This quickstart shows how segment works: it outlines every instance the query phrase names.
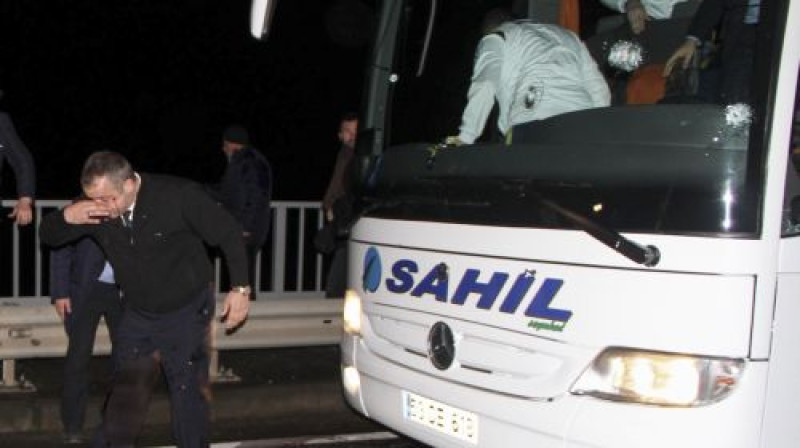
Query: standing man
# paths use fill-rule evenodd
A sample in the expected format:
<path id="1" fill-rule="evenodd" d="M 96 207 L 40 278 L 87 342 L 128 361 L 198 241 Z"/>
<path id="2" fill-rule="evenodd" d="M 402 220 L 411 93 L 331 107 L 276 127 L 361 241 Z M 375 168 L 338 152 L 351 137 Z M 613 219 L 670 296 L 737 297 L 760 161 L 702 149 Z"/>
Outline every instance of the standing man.
<path id="1" fill-rule="evenodd" d="M 68 347 L 65 361 L 61 402 L 61 418 L 64 432 L 63 439 L 66 444 L 83 443 L 84 439 L 82 433 L 86 412 L 89 384 L 89 367 L 100 317 L 104 316 L 113 348 L 116 337 L 116 331 L 122 312 L 120 293 L 114 279 L 113 270 L 96 243 L 90 237 L 84 237 L 76 243 L 59 248 L 51 253 L 51 295 L 54 307 L 64 323 L 68 339 Z"/>
<path id="2" fill-rule="evenodd" d="M 14 172 L 16 179 L 18 200 L 16 205 L 8 217 L 14 219 L 17 225 L 23 226 L 28 224 L 32 221 L 33 215 L 32 207 L 35 194 L 35 170 L 32 156 L 18 135 L 8 114 L 0 110 L 0 176 L 2 172 L 4 160 L 8 160 Z M 4 94 L 0 89 L 0 100 Z"/>
<path id="3" fill-rule="evenodd" d="M 713 86 L 715 100 L 722 104 L 748 103 L 751 101 L 750 84 L 756 50 L 756 34 L 760 18 L 761 0 L 703 0 L 700 5 L 689 26 L 685 41 L 674 52 L 666 63 L 663 74 L 667 78 L 679 65 L 686 70 L 699 52 L 698 50 L 702 43 L 710 41 L 714 33 L 719 29 L 720 39 L 719 49 L 720 61 L 719 86 Z"/>
<path id="4" fill-rule="evenodd" d="M 199 185 L 180 178 L 135 172 L 128 161 L 119 153 L 104 151 L 92 154 L 86 161 L 81 174 L 81 186 L 87 199 L 78 201 L 45 217 L 40 228 L 41 241 L 46 245 L 59 246 L 89 235 L 100 245 L 114 269 L 115 277 L 123 292 L 124 311 L 117 333 L 115 352 L 116 367 L 112 388 L 107 398 L 103 421 L 95 439 L 95 446 L 133 446 L 143 424 L 152 388 L 162 365 L 170 392 L 173 436 L 180 447 L 206 447 L 209 441 L 208 340 L 211 320 L 214 314 L 213 269 L 204 244 L 220 248 L 225 258 L 233 287 L 225 297 L 221 316 L 230 331 L 243 323 L 248 313 L 250 288 L 247 282 L 247 263 L 241 229 L 232 216 L 210 198 Z"/>
<path id="5" fill-rule="evenodd" d="M 336 160 L 333 172 L 323 199 L 323 207 L 326 223 L 334 229 L 335 247 L 326 282 L 326 298 L 343 298 L 346 287 L 347 263 L 347 242 L 338 237 L 349 224 L 352 213 L 352 204 L 353 200 L 351 188 L 352 176 L 352 164 L 359 120 L 354 112 L 343 115 L 339 125 L 338 138 L 341 144 Z"/>
<path id="6" fill-rule="evenodd" d="M 508 142 L 512 126 L 573 111 L 610 105 L 609 89 L 594 60 L 584 45 L 574 33 L 556 25 L 540 24 L 523 21 L 511 21 L 510 12 L 500 9 L 495 9 L 487 13 L 482 25 L 483 36 L 477 48 L 467 104 L 463 113 L 459 136 L 455 139 L 448 138 L 448 142 L 459 144 L 472 144 L 483 132 L 485 124 L 496 100 L 499 106 L 498 127 Z"/>
<path id="7" fill-rule="evenodd" d="M 248 280 L 250 285 L 255 285 L 255 266 L 256 256 L 266 240 L 270 227 L 271 211 L 270 207 L 272 180 L 270 164 L 260 151 L 250 145 L 249 135 L 245 128 L 239 125 L 231 125 L 224 130 L 222 149 L 228 161 L 227 166 L 219 185 L 218 191 L 219 199 L 223 205 L 239 222 L 242 226 L 248 264 Z M 255 291 L 252 292 L 251 300 L 255 299 Z"/>

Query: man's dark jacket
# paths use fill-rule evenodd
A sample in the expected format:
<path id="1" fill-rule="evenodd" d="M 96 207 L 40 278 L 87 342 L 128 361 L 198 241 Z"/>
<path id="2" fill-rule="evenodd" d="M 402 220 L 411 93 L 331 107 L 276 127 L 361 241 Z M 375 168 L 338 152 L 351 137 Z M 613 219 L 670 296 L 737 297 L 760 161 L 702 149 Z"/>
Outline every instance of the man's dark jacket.
<path id="1" fill-rule="evenodd" d="M 75 243 L 59 248 L 51 252 L 50 271 L 50 294 L 53 299 L 65 297 L 69 297 L 73 307 L 77 307 L 78 303 L 83 302 L 91 291 L 92 287 L 103 271 L 105 264 L 105 257 L 102 251 L 91 238 L 86 237 Z"/>
<path id="2" fill-rule="evenodd" d="M 219 186 L 219 198 L 224 206 L 240 223 L 244 232 L 250 233 L 252 243 L 259 246 L 264 243 L 270 229 L 270 206 L 272 182 L 270 165 L 266 159 L 257 149 L 250 147 L 244 147 L 233 154 L 224 173 Z"/>
<path id="3" fill-rule="evenodd" d="M 33 198 L 35 195 L 35 172 L 34 163 L 31 155 L 27 148 L 17 134 L 10 118 L 6 113 L 0 111 L 0 177 L 2 174 L 4 160 L 8 160 L 14 172 L 16 179 L 18 197 L 29 197 Z"/>
<path id="4" fill-rule="evenodd" d="M 744 20 L 748 7 L 748 0 L 703 0 L 689 26 L 688 34 L 704 41 L 710 40 L 715 29 L 721 25 L 722 39 L 726 41 L 721 50 L 723 59 L 730 58 L 734 54 L 743 49 L 737 47 L 736 40 L 746 27 Z"/>
<path id="5" fill-rule="evenodd" d="M 246 285 L 248 281 L 246 260 L 241 228 L 231 215 L 211 199 L 198 184 L 182 179 L 166 176 L 141 174 L 141 185 L 135 204 L 132 227 L 125 227 L 121 219 L 112 219 L 101 224 L 72 225 L 65 222 L 63 212 L 59 210 L 46 216 L 40 226 L 40 237 L 44 244 L 56 247 L 90 234 L 103 249 L 114 269 L 116 281 L 122 289 L 127 306 L 146 312 L 161 313 L 172 311 L 190 303 L 205 288 L 209 288 L 213 278 L 213 268 L 203 243 L 220 248 L 227 263 L 232 285 Z"/>

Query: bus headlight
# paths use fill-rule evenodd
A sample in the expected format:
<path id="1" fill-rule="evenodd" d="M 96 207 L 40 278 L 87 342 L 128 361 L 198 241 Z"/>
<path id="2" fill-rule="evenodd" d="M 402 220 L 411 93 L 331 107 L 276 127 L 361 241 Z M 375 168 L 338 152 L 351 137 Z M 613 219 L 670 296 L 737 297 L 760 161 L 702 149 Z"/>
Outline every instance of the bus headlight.
<path id="1" fill-rule="evenodd" d="M 352 335 L 360 335 L 361 327 L 361 315 L 362 313 L 361 298 L 355 291 L 348 289 L 345 294 L 343 313 L 343 327 L 345 332 Z"/>
<path id="2" fill-rule="evenodd" d="M 589 395 L 602 399 L 668 406 L 680 406 L 691 407 L 708 405 L 724 398 L 734 390 L 744 370 L 745 360 L 738 359 L 702 357 L 620 348 L 609 348 L 602 352 L 576 382 L 571 389 L 572 393 L 578 395 Z"/>

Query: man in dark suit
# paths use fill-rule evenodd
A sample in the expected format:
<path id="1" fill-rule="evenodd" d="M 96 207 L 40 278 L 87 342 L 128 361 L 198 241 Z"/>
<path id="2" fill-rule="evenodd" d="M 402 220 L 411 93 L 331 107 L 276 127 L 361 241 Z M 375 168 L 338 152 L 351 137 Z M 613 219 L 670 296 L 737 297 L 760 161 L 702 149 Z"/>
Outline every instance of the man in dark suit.
<path id="1" fill-rule="evenodd" d="M 760 0 L 703 0 L 690 24 L 685 42 L 674 52 L 665 65 L 664 76 L 668 76 L 680 62 L 685 70 L 697 53 L 697 49 L 702 43 L 710 40 L 715 30 L 720 29 L 720 76 L 716 96 L 722 104 L 746 103 L 750 102 L 750 83 L 756 44 L 756 29 L 760 19 Z"/>
<path id="2" fill-rule="evenodd" d="M 28 225 L 32 220 L 33 213 L 32 208 L 35 191 L 35 170 L 32 156 L 18 135 L 8 114 L 0 111 L 0 177 L 2 173 L 4 161 L 8 160 L 16 176 L 18 201 L 15 207 L 8 216 L 16 221 L 17 225 Z M 0 91 L 0 99 L 4 93 Z"/>
<path id="3" fill-rule="evenodd" d="M 92 354 L 99 320 L 103 315 L 113 345 L 116 335 L 115 331 L 122 313 L 120 293 L 114 279 L 113 270 L 100 249 L 90 238 L 86 237 L 75 243 L 54 250 L 51 254 L 50 271 L 51 296 L 56 310 L 64 323 L 69 341 L 65 359 L 61 405 L 61 415 L 65 443 L 83 443 L 82 431 L 86 412 L 89 381 L 89 364 Z"/>
<path id="4" fill-rule="evenodd" d="M 77 201 L 45 217 L 40 228 L 41 241 L 46 245 L 58 246 L 89 235 L 102 247 L 114 269 L 115 277 L 123 292 L 124 311 L 117 333 L 115 352 L 116 367 L 112 389 L 107 400 L 102 426 L 95 437 L 95 446 L 133 446 L 143 423 L 152 389 L 161 364 L 170 390 L 173 434 L 180 447 L 207 447 L 209 438 L 208 345 L 210 322 L 214 315 L 213 266 L 206 252 L 206 245 L 220 248 L 227 265 L 233 287 L 225 297 L 221 314 L 228 329 L 232 330 L 243 324 L 249 309 L 251 287 L 247 283 L 247 264 L 241 228 L 233 218 L 195 183 L 174 177 L 134 172 L 129 162 L 121 154 L 105 151 L 92 154 L 87 160 L 81 173 L 81 185 L 87 200 Z"/>

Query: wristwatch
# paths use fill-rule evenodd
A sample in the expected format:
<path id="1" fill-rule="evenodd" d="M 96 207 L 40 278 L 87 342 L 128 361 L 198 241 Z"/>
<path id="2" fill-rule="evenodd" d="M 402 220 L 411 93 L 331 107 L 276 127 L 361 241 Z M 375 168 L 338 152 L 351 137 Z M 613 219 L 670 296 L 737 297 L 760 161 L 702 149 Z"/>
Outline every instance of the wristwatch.
<path id="1" fill-rule="evenodd" d="M 231 292 L 234 292 L 242 294 L 247 296 L 251 296 L 250 295 L 252 291 L 251 287 L 249 285 L 247 286 L 234 286 L 231 288 Z"/>

